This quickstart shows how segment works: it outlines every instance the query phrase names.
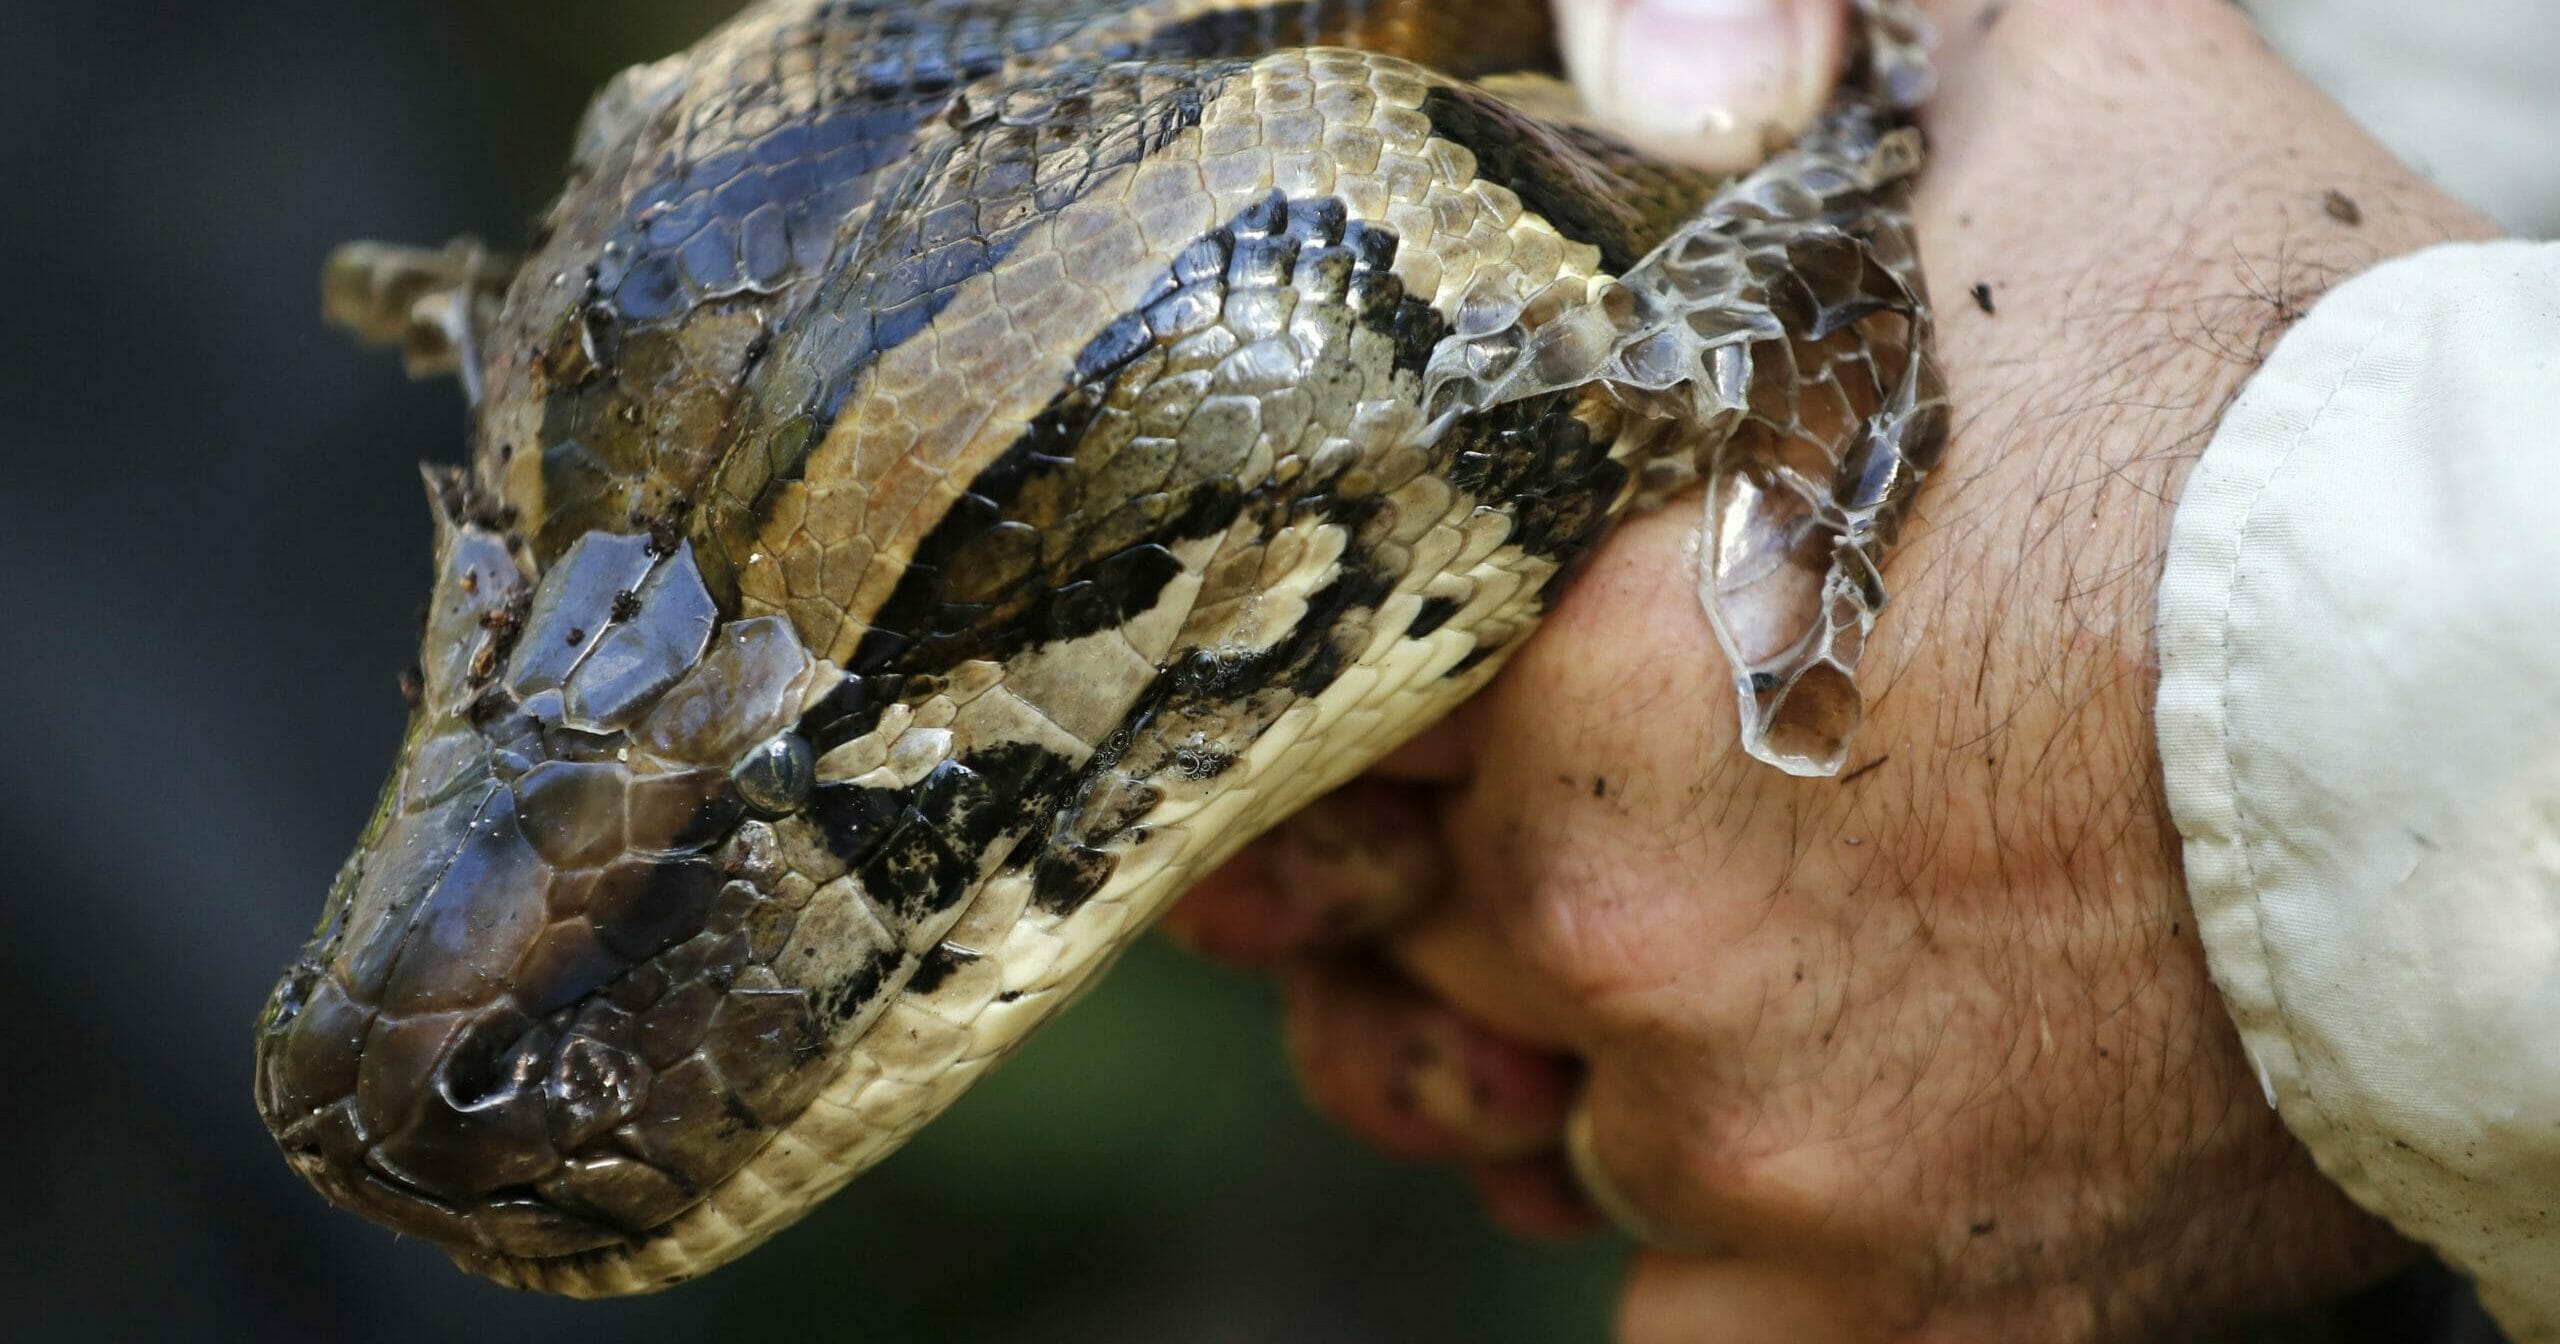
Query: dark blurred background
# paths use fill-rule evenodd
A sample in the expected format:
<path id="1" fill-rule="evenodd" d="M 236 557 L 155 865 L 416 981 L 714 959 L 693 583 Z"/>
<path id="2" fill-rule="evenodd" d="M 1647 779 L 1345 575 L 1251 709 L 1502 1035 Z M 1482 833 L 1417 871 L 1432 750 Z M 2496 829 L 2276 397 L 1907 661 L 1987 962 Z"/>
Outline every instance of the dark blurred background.
<path id="1" fill-rule="evenodd" d="M 468 231 L 510 248 L 555 187 L 586 94 L 618 67 L 683 47 L 735 0 L 145 4 L 0 0 L 0 167 L 10 280 L 0 308 L 0 779 L 0 1015 L 9 1049 L 0 1086 L 0 1334 L 12 1339 L 700 1340 L 751 1337 L 881 1340 L 1559 1341 L 1601 1337 L 1622 1253 L 1612 1244 L 1532 1251 L 1487 1230 L 1454 1177 L 1388 1166 L 1329 1130 L 1295 1099 L 1265 993 L 1149 941 L 1079 1009 L 910 1147 L 760 1252 L 697 1284 L 650 1299 L 584 1306 L 512 1293 L 460 1275 L 435 1251 L 329 1208 L 286 1169 L 250 1106 L 250 1026 L 270 982 L 307 932 L 395 750 L 403 710 L 395 689 L 429 577 L 429 523 L 415 463 L 458 455 L 463 403 L 453 383 L 409 384 L 392 356 L 362 352 L 318 322 L 317 266 L 331 244 L 362 235 L 431 244 Z"/>
<path id="2" fill-rule="evenodd" d="M 613 69 L 681 47 L 734 0 L 378 0 L 241 4 L 0 0 L 0 234 L 10 283 L 0 305 L 0 823 L 0 1020 L 9 1024 L 0 1105 L 0 1333 L 11 1339 L 736 1339 L 760 1330 L 853 1340 L 1573 1341 L 1601 1337 L 1624 1248 L 1524 1249 L 1488 1232 L 1453 1179 L 1384 1164 L 1314 1120 L 1293 1095 L 1262 991 L 1147 942 L 1092 998 L 913 1145 L 763 1250 L 700 1283 L 651 1299 L 585 1306 L 513 1294 L 458 1274 L 439 1254 L 326 1207 L 281 1162 L 249 1105 L 249 1028 L 271 979 L 303 937 L 390 761 L 403 711 L 394 689 L 428 579 L 428 520 L 413 464 L 459 453 L 462 401 L 451 383 L 418 384 L 319 325 L 315 272 L 331 244 L 360 235 L 431 244 L 467 231 L 511 247 L 554 186 L 584 96 Z M 2522 176 L 2478 136 L 2418 136 L 2401 148 L 2490 194 L 2520 228 L 2549 227 L 2560 175 Z M 2388 46 L 2313 13 L 2363 0 L 2262 0 L 2341 60 Z M 2455 105 L 2404 91 L 2405 58 L 2356 107 Z M 2540 0 L 2495 0 L 2521 23 Z M 2551 102 L 2549 73 L 2515 84 Z M 2466 90 L 2492 82 L 2456 62 Z"/>

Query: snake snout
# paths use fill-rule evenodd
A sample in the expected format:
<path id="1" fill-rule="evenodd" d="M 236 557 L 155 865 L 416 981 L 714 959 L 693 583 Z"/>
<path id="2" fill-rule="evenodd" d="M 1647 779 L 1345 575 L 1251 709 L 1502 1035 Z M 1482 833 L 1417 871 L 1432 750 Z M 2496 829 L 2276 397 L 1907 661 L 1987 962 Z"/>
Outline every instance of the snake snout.
<path id="1" fill-rule="evenodd" d="M 782 987 L 759 963 L 767 895 L 709 852 L 611 849 L 567 859 L 556 840 L 568 812 L 586 814 L 609 791 L 618 819 L 631 784 L 609 768 L 567 795 L 535 778 L 548 766 L 456 802 L 452 816 L 390 831 L 352 866 L 342 912 L 277 990 L 258 1039 L 257 1096 L 263 1116 L 293 1165 L 334 1201 L 467 1256 L 551 1257 L 634 1242 L 696 1202 L 806 1100 L 825 1029 L 807 993 Z M 437 857 L 414 842 L 459 833 L 451 854 Z"/>
<path id="2" fill-rule="evenodd" d="M 333 1201 L 401 1231 L 426 1237 L 457 1251 L 553 1256 L 615 1244 L 630 1234 L 586 1208 L 565 1208 L 540 1188 L 563 1164 L 553 1131 L 561 1117 L 596 1113 L 632 1099 L 627 1075 L 561 1069 L 559 1043 L 508 1007 L 395 1019 L 358 1010 L 333 982 L 326 980 L 298 1016 L 273 1031 L 259 1061 L 259 1101 L 290 1163 Z M 326 1105 L 308 1105 L 310 1092 L 353 1078 L 352 1088 Z"/>
<path id="3" fill-rule="evenodd" d="M 521 782 L 486 787 L 468 811 L 392 835 L 408 842 L 360 856 L 342 932 L 280 985 L 259 1040 L 257 1093 L 263 1114 L 294 1165 L 334 1200 L 455 1249 L 518 1255 L 556 1255 L 620 1242 L 693 1202 L 688 1178 L 595 1150 L 614 1128 L 644 1117 L 651 1077 L 635 1036 L 606 1040 L 590 1027 L 625 1013 L 599 994 L 703 926 L 723 881 L 718 866 L 697 854 L 624 859 L 589 872 L 558 872 L 526 829 L 558 806 Z M 456 831 L 461 834 L 445 856 L 422 842 Z"/>

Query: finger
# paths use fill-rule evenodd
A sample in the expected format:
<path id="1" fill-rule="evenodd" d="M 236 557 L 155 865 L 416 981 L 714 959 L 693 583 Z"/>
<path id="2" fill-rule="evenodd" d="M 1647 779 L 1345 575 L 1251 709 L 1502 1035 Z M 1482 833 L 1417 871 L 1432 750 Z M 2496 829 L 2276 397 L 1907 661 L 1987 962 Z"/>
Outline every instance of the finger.
<path id="1" fill-rule="evenodd" d="M 1638 1257 L 1621 1303 L 1618 1327 L 1619 1344 L 1693 1344 L 1706 1340 L 1750 1340 L 1757 1344 L 1844 1344 L 1873 1336 L 1860 1328 L 1857 1312 L 1835 1281 L 1766 1261 L 1685 1259 L 1652 1252 Z"/>
<path id="2" fill-rule="evenodd" d="M 1570 1053 L 1576 1041 L 1579 1007 L 1522 964 L 1480 902 L 1456 899 L 1434 902 L 1396 927 L 1383 952 L 1406 977 L 1464 1016 L 1513 1039 L 1558 1053 Z"/>
<path id="3" fill-rule="evenodd" d="M 1650 1058 L 1633 1065 L 1623 1055 L 1605 1054 L 1591 1064 L 1563 1129 L 1563 1151 L 1578 1184 L 1599 1211 L 1638 1242 L 1654 1250 L 1709 1260 L 1747 1253 L 1785 1257 L 1799 1250 L 1803 1231 L 1796 1202 L 1768 1199 L 1759 1162 L 1721 1141 L 1734 1128 L 1703 1109 L 1688 1076 L 1702 1067 L 1699 1062 Z"/>
<path id="4" fill-rule="evenodd" d="M 1364 778 L 1316 802 L 1204 879 L 1168 913 L 1164 926 L 1173 937 L 1205 955 L 1248 966 L 1267 966 L 1292 956 L 1340 946 L 1375 935 L 1405 919 L 1437 890 L 1443 865 L 1425 790 Z"/>
<path id="5" fill-rule="evenodd" d="M 1470 1181 L 1491 1222 L 1516 1236 L 1541 1240 L 1557 1240 L 1586 1235 L 1606 1226 L 1606 1221 L 1584 1196 L 1561 1160 L 1552 1154 L 1506 1162 L 1471 1165 L 1467 1171 Z"/>
<path id="6" fill-rule="evenodd" d="M 1847 33 L 1847 0 L 1558 0 L 1559 31 L 1567 67 L 1592 112 L 1641 148 L 1717 170 L 1747 166 L 1812 122 L 1838 77 Z"/>
<path id="7" fill-rule="evenodd" d="M 1270 966 L 1311 942 L 1316 919 L 1292 905 L 1271 875 L 1272 837 L 1267 835 L 1252 842 L 1189 889 L 1164 915 L 1159 926 L 1174 941 L 1204 956 L 1248 967 Z"/>
<path id="8" fill-rule="evenodd" d="M 1576 1078 L 1570 1061 L 1526 1047 L 1469 1022 L 1383 968 L 1362 963 L 1314 962 L 1294 965 L 1283 977 L 1289 1049 L 1295 1069 L 1314 1103 L 1362 1139 L 1392 1154 L 1410 1159 L 1507 1162 L 1554 1151 Z"/>

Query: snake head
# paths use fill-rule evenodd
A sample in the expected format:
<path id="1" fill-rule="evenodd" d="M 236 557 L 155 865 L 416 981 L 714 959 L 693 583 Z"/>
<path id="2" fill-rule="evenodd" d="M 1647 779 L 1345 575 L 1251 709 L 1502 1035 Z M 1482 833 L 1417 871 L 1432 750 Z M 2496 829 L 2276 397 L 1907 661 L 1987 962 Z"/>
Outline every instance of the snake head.
<path id="1" fill-rule="evenodd" d="M 407 744 L 364 838 L 336 880 L 322 925 L 269 999 L 257 1037 L 256 1102 L 291 1163 L 334 1201 L 464 1256 L 555 1256 L 621 1245 L 697 1202 L 807 1102 L 821 1080 L 826 1032 L 810 991 L 785 985 L 771 967 L 788 925 L 772 899 L 784 873 L 770 819 L 789 812 L 811 788 L 810 750 L 792 731 L 822 672 L 778 617 L 721 622 L 686 543 L 641 535 L 589 534 L 533 581 L 501 532 L 462 520 L 450 490 L 439 495 L 439 567 Z"/>

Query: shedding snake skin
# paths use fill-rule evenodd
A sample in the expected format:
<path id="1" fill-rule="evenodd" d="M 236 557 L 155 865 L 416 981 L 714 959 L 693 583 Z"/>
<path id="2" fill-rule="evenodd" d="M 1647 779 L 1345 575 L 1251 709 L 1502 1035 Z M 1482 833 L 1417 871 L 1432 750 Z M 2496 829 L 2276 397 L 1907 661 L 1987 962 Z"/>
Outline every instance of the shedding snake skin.
<path id="1" fill-rule="evenodd" d="M 470 465 L 428 471 L 438 549 L 404 747 L 373 819 L 258 1025 L 256 1101 L 290 1163 L 330 1197 L 506 1283 L 586 1296 L 650 1290 L 742 1254 L 891 1150 L 1073 997 L 1193 877 L 1439 717 L 1495 674 L 1618 517 L 1704 481 L 1701 598 L 1732 663 L 1748 749 L 1799 774 L 1836 770 L 1860 709 L 1851 674 L 1884 597 L 1878 566 L 1947 432 L 1905 202 L 1928 77 L 1919 23 L 1901 0 L 1862 0 L 1853 67 L 1821 123 L 1754 173 L 1729 181 L 1648 159 L 1575 119 L 1541 0 L 836 0 L 768 0 L 681 55 L 619 76 L 589 111 L 562 195 L 518 268 L 464 243 L 440 253 L 355 245 L 331 261 L 331 314 L 431 371 L 458 371 L 472 402 Z"/>

